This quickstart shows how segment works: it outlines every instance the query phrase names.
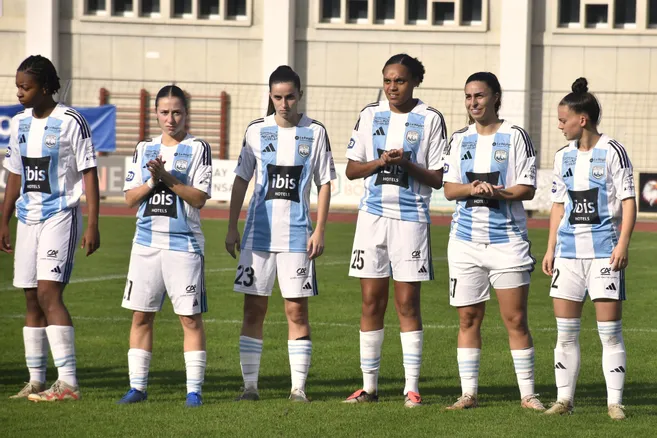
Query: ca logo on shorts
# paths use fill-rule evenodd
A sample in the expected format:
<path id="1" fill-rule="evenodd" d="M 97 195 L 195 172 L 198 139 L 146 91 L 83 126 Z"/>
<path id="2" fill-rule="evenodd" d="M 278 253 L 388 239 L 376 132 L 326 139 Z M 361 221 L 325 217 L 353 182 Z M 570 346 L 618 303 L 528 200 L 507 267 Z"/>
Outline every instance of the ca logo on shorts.
<path id="1" fill-rule="evenodd" d="M 301 275 L 306 275 L 307 271 L 308 270 L 304 267 L 300 268 L 298 268 L 296 272 L 297 274 L 298 275 L 303 276 Z"/>
<path id="2" fill-rule="evenodd" d="M 192 294 L 192 293 L 196 293 L 196 285 L 188 285 L 186 288 L 186 292 Z"/>

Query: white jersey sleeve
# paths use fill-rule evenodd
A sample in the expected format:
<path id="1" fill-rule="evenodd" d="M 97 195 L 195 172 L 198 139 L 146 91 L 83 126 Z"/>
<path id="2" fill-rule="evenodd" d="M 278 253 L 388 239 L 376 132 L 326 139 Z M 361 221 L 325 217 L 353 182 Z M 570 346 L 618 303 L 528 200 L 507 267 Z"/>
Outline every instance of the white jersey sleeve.
<path id="1" fill-rule="evenodd" d="M 567 191 L 567 187 L 562 176 L 562 164 L 563 160 L 562 158 L 563 150 L 569 146 L 567 146 L 556 152 L 555 156 L 553 170 L 553 179 L 551 191 L 551 198 L 552 202 L 557 203 L 565 203 L 568 196 Z"/>
<path id="2" fill-rule="evenodd" d="M 439 117 L 435 117 L 430 132 L 430 137 L 427 154 L 427 170 L 443 170 L 443 163 L 442 159 L 447 143 L 447 134 L 446 127 L 443 116 L 436 111 L 439 115 Z"/>
<path id="3" fill-rule="evenodd" d="M 364 109 L 361 113 L 352 133 L 351 138 L 347 147 L 346 157 L 350 160 L 358 162 L 367 162 L 367 155 L 366 150 L 371 133 L 365 131 L 366 127 L 370 125 L 363 119 L 368 117 L 369 113 Z"/>
<path id="4" fill-rule="evenodd" d="M 247 128 L 242 145 L 242 149 L 238 158 L 238 164 L 234 171 L 237 176 L 248 182 L 253 178 L 256 169 L 257 161 L 252 148 L 249 137 L 250 129 Z"/>
<path id="5" fill-rule="evenodd" d="M 3 167 L 12 173 L 22 175 L 22 168 L 21 155 L 18 143 L 18 129 L 19 125 L 17 117 L 12 117 L 10 124 L 10 135 L 9 142 L 4 161 L 3 162 Z"/>
<path id="6" fill-rule="evenodd" d="M 612 179 L 612 183 L 615 190 L 616 198 L 621 201 L 630 198 L 636 198 L 633 171 L 633 167 L 624 147 L 615 140 L 611 140 L 610 144 L 613 150 L 610 165 L 610 172 Z"/>
<path id="7" fill-rule="evenodd" d="M 65 112 L 77 122 L 68 124 L 68 126 L 71 131 L 69 135 L 72 149 L 74 153 L 78 171 L 82 171 L 90 168 L 97 167 L 97 159 L 91 133 L 91 129 L 83 116 L 73 109 L 70 109 Z"/>
<path id="8" fill-rule="evenodd" d="M 202 145 L 201 151 L 196 155 L 194 166 L 193 164 L 194 172 L 190 177 L 191 186 L 207 194 L 208 198 L 211 197 L 212 181 L 212 164 L 211 149 L 209 144 L 203 140 L 199 139 L 194 140 Z"/>
<path id="9" fill-rule="evenodd" d="M 526 185 L 536 188 L 536 153 L 531 140 L 527 132 L 522 128 L 517 126 L 513 126 L 514 131 L 516 132 L 515 147 L 516 185 Z"/>
<path id="10" fill-rule="evenodd" d="M 144 143 L 140 141 L 136 146 L 133 154 L 132 159 L 128 167 L 123 189 L 124 193 L 130 190 L 138 187 L 143 184 L 142 177 L 142 172 L 140 168 L 142 160 L 143 147 Z"/>
<path id="11" fill-rule="evenodd" d="M 318 152 L 317 157 L 317 161 L 314 167 L 314 179 L 315 185 L 320 186 L 328 183 L 337 178 L 328 134 L 324 128 L 323 131 L 323 135 L 320 135 L 317 141 Z"/>
<path id="12" fill-rule="evenodd" d="M 460 161 L 459 157 L 460 145 L 462 138 L 461 134 L 463 130 L 454 133 L 451 137 L 449 143 L 445 149 L 442 161 L 443 163 L 443 182 L 452 183 L 463 183 L 461 176 Z"/>

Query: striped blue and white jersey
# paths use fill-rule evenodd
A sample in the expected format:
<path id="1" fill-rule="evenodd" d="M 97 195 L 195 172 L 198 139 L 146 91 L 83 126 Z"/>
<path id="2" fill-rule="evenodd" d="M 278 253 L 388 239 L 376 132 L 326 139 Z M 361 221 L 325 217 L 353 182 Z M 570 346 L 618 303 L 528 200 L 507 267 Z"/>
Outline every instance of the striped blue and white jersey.
<path id="1" fill-rule="evenodd" d="M 442 114 L 420 100 L 410 113 L 401 114 L 392 112 L 387 101 L 372 103 L 362 110 L 347 148 L 346 158 L 358 162 L 368 162 L 379 158 L 384 151 L 403 148 L 405 157 L 418 166 L 430 170 L 442 170 L 441 159 L 446 143 L 446 126 Z M 430 223 L 430 215 L 429 211 L 432 188 L 417 181 L 400 166 L 390 164 L 364 179 L 364 193 L 358 209 L 374 215 L 415 222 Z"/>
<path id="2" fill-rule="evenodd" d="M 248 182 L 255 176 L 254 192 L 249 207 L 241 247 L 247 249 L 271 252 L 306 252 L 308 240 L 312 233 L 312 223 L 310 215 L 310 192 L 312 183 L 319 186 L 329 183 L 336 176 L 328 134 L 322 124 L 303 115 L 297 126 L 288 128 L 279 127 L 273 115 L 253 121 L 247 128 L 242 148 L 235 171 L 236 175 Z"/>
<path id="3" fill-rule="evenodd" d="M 576 140 L 561 149 L 555 154 L 552 194 L 552 202 L 564 204 L 565 213 L 559 225 L 555 253 L 555 257 L 584 259 L 605 258 L 610 256 L 619 239 L 622 213 L 622 200 L 635 197 L 635 189 L 632 165 L 625 149 L 619 142 L 603 134 L 593 149 L 586 151 L 579 150 Z"/>
<path id="4" fill-rule="evenodd" d="M 49 117 L 40 119 L 33 117 L 32 109 L 28 108 L 14 116 L 10 123 L 10 139 L 3 167 L 12 173 L 21 175 L 22 179 L 20 196 L 16 203 L 16 216 L 21 222 L 32 225 L 42 222 L 59 212 L 77 206 L 83 192 L 82 171 L 96 166 L 96 156 L 88 123 L 76 110 L 58 103 Z"/>
<path id="5" fill-rule="evenodd" d="M 200 211 L 187 203 L 164 184 L 160 182 L 140 204 L 137 214 L 137 227 L 133 242 L 144 246 L 177 251 L 204 254 L 204 239 L 200 222 Z M 184 184 L 191 186 L 211 196 L 212 178 L 212 162 L 210 145 L 206 142 L 189 134 L 177 146 L 165 146 L 161 144 L 161 136 L 140 142 L 136 147 L 124 184 L 124 192 L 142 185 L 152 177 L 145 164 L 160 156 L 164 162 L 164 168 Z"/>
<path id="6" fill-rule="evenodd" d="M 474 123 L 454 133 L 446 150 L 444 158 L 444 182 L 467 184 L 477 180 L 509 188 L 516 185 L 536 186 L 535 150 L 528 134 L 524 129 L 513 125 L 505 120 L 494 135 L 478 135 Z M 457 201 L 451 225 L 450 237 L 478 243 L 493 244 L 527 239 L 526 215 L 522 201 L 505 201 L 471 197 Z"/>

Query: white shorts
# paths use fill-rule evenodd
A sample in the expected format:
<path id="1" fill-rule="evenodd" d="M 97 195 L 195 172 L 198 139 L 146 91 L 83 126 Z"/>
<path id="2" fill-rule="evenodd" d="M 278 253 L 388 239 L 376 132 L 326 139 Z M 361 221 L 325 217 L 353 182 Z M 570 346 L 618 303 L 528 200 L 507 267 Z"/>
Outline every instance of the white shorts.
<path id="1" fill-rule="evenodd" d="M 387 278 L 392 276 L 395 281 L 408 282 L 413 282 L 433 280 L 434 274 L 431 252 L 430 231 L 430 224 L 417 222 L 405 221 L 375 215 L 359 210 L 350 263 L 349 276 L 360 278 Z"/>
<path id="2" fill-rule="evenodd" d="M 29 225 L 18 221 L 14 261 L 14 280 L 13 285 L 18 288 L 36 288 L 38 280 L 45 280 L 59 282 L 65 284 L 69 282 L 74 264 L 75 252 L 82 233 L 82 216 L 78 207 L 61 211 L 42 222 L 34 225 Z"/>
<path id="3" fill-rule="evenodd" d="M 534 268 L 535 260 L 531 254 L 529 241 L 517 241 L 495 244 L 486 244 L 465 241 L 450 237 L 448 247 L 448 258 L 450 282 L 450 305 L 457 307 L 473 305 L 490 299 L 490 284 L 497 290 L 516 288 L 530 283 L 530 274 Z"/>
<path id="4" fill-rule="evenodd" d="M 122 307 L 135 311 L 148 312 L 155 312 L 160 311 L 167 293 L 173 305 L 174 312 L 178 315 L 189 316 L 207 312 L 207 300 L 204 273 L 204 257 L 197 253 L 169 250 L 148 247 L 134 243 L 132 249 L 128 275 L 122 303 Z"/>
<path id="5" fill-rule="evenodd" d="M 625 270 L 613 271 L 609 262 L 609 258 L 587 259 L 574 259 L 556 258 L 554 262 L 553 275 L 550 290 L 550 297 L 564 299 L 572 301 L 583 302 L 588 294 L 592 300 L 601 299 L 625 300 Z"/>
<path id="6" fill-rule="evenodd" d="M 239 263 L 234 284 L 234 291 L 252 295 L 271 296 L 275 281 L 277 277 L 282 296 L 289 299 L 306 297 L 318 295 L 318 291 L 314 261 L 309 259 L 307 253 L 280 253 L 243 249 L 240 254 Z"/>

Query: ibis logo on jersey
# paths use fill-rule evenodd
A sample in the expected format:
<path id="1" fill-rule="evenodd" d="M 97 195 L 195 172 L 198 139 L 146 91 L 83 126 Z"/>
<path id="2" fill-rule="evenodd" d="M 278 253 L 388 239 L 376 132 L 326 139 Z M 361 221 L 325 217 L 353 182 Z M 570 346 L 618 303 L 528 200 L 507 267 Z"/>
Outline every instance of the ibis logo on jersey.
<path id="1" fill-rule="evenodd" d="M 277 199 L 288 200 L 294 202 L 300 202 L 299 193 L 299 188 L 301 176 L 303 169 L 303 165 L 293 166 L 281 166 L 268 164 L 267 167 L 269 186 L 265 200 Z"/>
<path id="2" fill-rule="evenodd" d="M 508 152 L 505 150 L 499 149 L 494 152 L 494 157 L 495 161 L 500 162 L 500 163 L 507 160 L 508 156 Z"/>
<path id="3" fill-rule="evenodd" d="M 147 202 L 144 213 L 144 217 L 157 216 L 164 216 L 173 218 L 177 218 L 177 197 L 175 193 L 160 181 L 156 186 L 147 200 Z"/>
<path id="4" fill-rule="evenodd" d="M 174 169 L 180 172 L 182 172 L 186 171 L 189 165 L 189 162 L 186 160 L 178 159 L 174 164 Z"/>
<path id="5" fill-rule="evenodd" d="M 301 157 L 305 158 L 309 156 L 310 154 L 310 146 L 307 144 L 299 144 L 298 148 L 298 152 Z"/>
<path id="6" fill-rule="evenodd" d="M 49 182 L 49 175 L 50 157 L 24 157 L 23 155 L 22 159 L 24 170 L 24 180 L 23 191 L 24 193 L 31 192 L 51 193 L 51 188 Z"/>
<path id="7" fill-rule="evenodd" d="M 592 176 L 597 179 L 599 179 L 603 178 L 605 174 L 604 169 L 604 167 L 600 166 L 593 166 L 591 172 Z"/>
<path id="8" fill-rule="evenodd" d="M 50 135 L 46 135 L 44 139 L 44 144 L 49 148 L 54 148 L 57 144 L 57 137 L 56 135 L 48 134 Z"/>
<path id="9" fill-rule="evenodd" d="M 493 185 L 498 185 L 500 172 L 498 171 L 486 173 L 465 172 L 469 182 L 477 180 L 484 182 L 487 182 Z M 479 207 L 483 207 L 495 209 L 499 209 L 499 201 L 492 199 L 473 197 L 466 198 L 466 208 Z"/>
<path id="10" fill-rule="evenodd" d="M 406 140 L 411 144 L 415 144 L 419 141 L 420 135 L 418 131 L 415 131 L 411 130 L 406 133 Z"/>
<path id="11" fill-rule="evenodd" d="M 572 210 L 569 219 L 570 225 L 583 224 L 601 224 L 599 213 L 598 202 L 598 188 L 591 188 L 593 189 L 578 191 L 569 191 L 569 195 L 572 201 Z"/>
<path id="12" fill-rule="evenodd" d="M 375 181 L 375 185 L 382 185 L 387 184 L 394 185 L 405 188 L 408 188 L 408 173 L 401 165 L 387 165 L 378 171 L 377 176 Z M 407 160 L 411 160 L 411 151 L 403 151 L 403 158 Z M 377 149 L 379 158 L 385 151 L 381 149 Z"/>

